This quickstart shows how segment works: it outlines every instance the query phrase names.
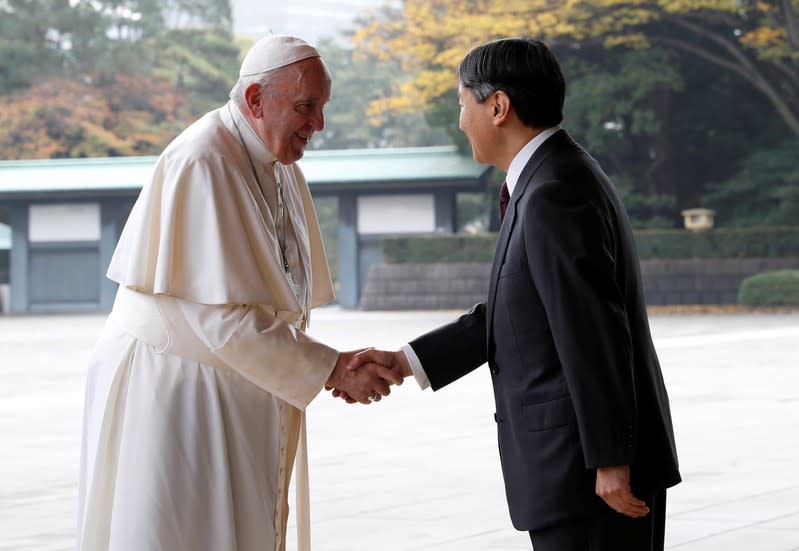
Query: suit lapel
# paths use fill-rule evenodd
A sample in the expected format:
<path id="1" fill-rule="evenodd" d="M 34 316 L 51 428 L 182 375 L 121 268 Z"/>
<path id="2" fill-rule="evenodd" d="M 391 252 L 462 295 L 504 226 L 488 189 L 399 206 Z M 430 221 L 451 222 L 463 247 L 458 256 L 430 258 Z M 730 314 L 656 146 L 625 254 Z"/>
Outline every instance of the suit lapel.
<path id="1" fill-rule="evenodd" d="M 537 170 L 543 161 L 551 155 L 564 141 L 569 139 L 567 132 L 561 129 L 539 146 L 524 168 L 509 201 L 505 217 L 502 223 L 498 237 L 495 253 L 492 263 L 487 306 L 487 323 L 489 350 L 489 358 L 491 358 L 491 351 L 494 303 L 495 302 L 499 271 L 504 261 L 511 234 L 515 225 L 517 204 L 530 185 Z"/>

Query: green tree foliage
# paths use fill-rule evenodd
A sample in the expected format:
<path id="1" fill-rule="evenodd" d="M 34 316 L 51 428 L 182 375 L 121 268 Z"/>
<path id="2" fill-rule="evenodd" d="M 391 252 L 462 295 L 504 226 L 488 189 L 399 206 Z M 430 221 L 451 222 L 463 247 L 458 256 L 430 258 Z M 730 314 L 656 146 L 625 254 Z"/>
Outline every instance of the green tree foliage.
<path id="1" fill-rule="evenodd" d="M 620 46 L 642 48 L 659 45 L 690 54 L 738 75 L 763 95 L 795 136 L 799 135 L 799 0 L 765 0 L 738 2 L 722 0 L 566 0 L 555 2 L 549 0 L 405 0 L 401 9 L 378 12 L 365 21 L 354 37 L 355 43 L 378 59 L 398 58 L 409 77 L 398 80 L 392 96 L 376 100 L 371 107 L 377 112 L 415 109 L 418 104 L 427 105 L 453 88 L 452 70 L 470 47 L 496 37 L 529 34 L 546 39 L 554 44 L 601 44 L 606 47 Z"/>
<path id="2" fill-rule="evenodd" d="M 677 193 L 671 171 L 671 152 L 668 146 L 669 123 L 665 100 L 684 88 L 684 83 L 672 55 L 660 49 L 632 50 L 617 49 L 610 53 L 596 45 L 574 51 L 564 50 L 564 70 L 569 77 L 569 92 L 565 115 L 568 128 L 598 157 L 620 191 L 635 227 L 670 227 L 674 224 L 673 215 Z"/>
<path id="3" fill-rule="evenodd" d="M 212 29 L 174 29 L 160 36 L 149 44 L 149 51 L 154 53 L 152 75 L 172 81 L 177 92 L 185 93 L 188 97 L 188 112 L 194 116 L 199 116 L 225 102 L 231 87 L 238 77 L 239 58 L 240 50 L 227 33 Z"/>
<path id="4" fill-rule="evenodd" d="M 236 76 L 240 52 L 232 36 L 229 0 L 0 0 L 0 93 L 5 133 L 0 142 L 2 158 L 155 154 L 184 127 L 203 112 L 224 102 Z"/>
<path id="5" fill-rule="evenodd" d="M 799 218 L 799 144 L 791 139 L 775 147 L 756 150 L 737 163 L 739 169 L 735 175 L 723 181 L 711 184 L 705 201 L 708 206 L 715 209 L 720 223 L 735 226 L 768 225 L 796 225 Z"/>
<path id="6" fill-rule="evenodd" d="M 59 18 L 68 12 L 58 4 L 52 5 L 46 0 L 6 0 L 0 3 L 0 94 L 6 94 L 18 89 L 28 87 L 43 74 L 56 75 L 60 74 L 62 63 L 62 56 L 57 36 L 51 32 Z"/>
<path id="7" fill-rule="evenodd" d="M 440 145 L 450 143 L 445 132 L 428 124 L 422 112 L 398 113 L 384 113 L 369 117 L 368 108 L 373 100 L 390 94 L 398 67 L 396 61 L 383 62 L 370 59 L 356 59 L 352 49 L 342 47 L 329 40 L 322 40 L 318 47 L 333 77 L 333 93 L 331 101 L 326 110 L 325 131 L 314 137 L 310 147 L 317 149 L 336 149 Z"/>
<path id="8" fill-rule="evenodd" d="M 353 39 L 373 59 L 395 60 L 405 69 L 395 81 L 392 94 L 373 100 L 369 108 L 372 115 L 427 109 L 427 119 L 443 125 L 459 146 L 469 148 L 457 127 L 454 68 L 470 47 L 495 37 L 529 34 L 546 39 L 558 51 L 568 82 L 565 126 L 598 157 L 620 190 L 636 228 L 680 226 L 682 208 L 705 206 L 729 207 L 715 191 L 727 189 L 740 201 L 754 190 L 741 163 L 754 151 L 799 144 L 799 40 L 797 36 L 797 0 L 778 0 L 742 3 L 717 0 L 600 0 L 584 1 L 510 0 L 498 1 L 407 0 L 402 11 L 387 10 L 366 20 Z M 760 179 L 774 211 L 783 218 L 795 212 L 792 187 L 779 187 L 775 178 Z M 759 210 L 744 218 L 749 205 L 744 199 L 733 212 L 718 217 L 721 224 L 749 224 L 778 219 Z M 715 182 L 713 194 L 705 196 L 710 182 Z"/>

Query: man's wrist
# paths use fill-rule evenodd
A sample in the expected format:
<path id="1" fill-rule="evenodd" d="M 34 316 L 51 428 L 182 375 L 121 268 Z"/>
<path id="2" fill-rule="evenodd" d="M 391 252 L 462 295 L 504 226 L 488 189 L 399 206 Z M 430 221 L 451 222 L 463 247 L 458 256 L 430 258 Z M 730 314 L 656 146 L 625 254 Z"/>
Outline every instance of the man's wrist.
<path id="1" fill-rule="evenodd" d="M 412 374 L 421 388 L 423 390 L 430 386 L 430 382 L 418 357 L 410 344 L 403 344 L 401 347 L 401 351 L 404 355 Z"/>

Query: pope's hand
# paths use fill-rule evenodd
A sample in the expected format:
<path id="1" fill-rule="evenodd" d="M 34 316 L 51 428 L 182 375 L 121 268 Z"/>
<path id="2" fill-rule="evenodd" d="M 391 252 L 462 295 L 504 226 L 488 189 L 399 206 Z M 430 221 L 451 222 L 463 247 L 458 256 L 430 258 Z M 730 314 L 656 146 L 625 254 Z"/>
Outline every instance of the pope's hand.
<path id="1" fill-rule="evenodd" d="M 394 376 L 398 376 L 402 379 L 413 374 L 406 356 L 402 351 L 386 351 L 371 348 L 355 353 L 347 366 L 347 370 L 354 372 L 367 371 L 373 370 L 381 368 L 390 370 Z M 354 403 L 358 400 L 353 399 L 347 392 L 341 389 L 333 389 L 333 396 L 341 398 L 348 403 Z"/>
<path id="2" fill-rule="evenodd" d="M 336 364 L 325 386 L 329 390 L 333 390 L 334 396 L 339 396 L 343 398 L 349 403 L 359 402 L 363 404 L 369 404 L 390 394 L 390 386 L 402 384 L 403 378 L 399 373 L 383 365 L 374 363 L 367 366 L 363 369 L 357 370 L 347 369 L 357 351 L 340 353 Z"/>

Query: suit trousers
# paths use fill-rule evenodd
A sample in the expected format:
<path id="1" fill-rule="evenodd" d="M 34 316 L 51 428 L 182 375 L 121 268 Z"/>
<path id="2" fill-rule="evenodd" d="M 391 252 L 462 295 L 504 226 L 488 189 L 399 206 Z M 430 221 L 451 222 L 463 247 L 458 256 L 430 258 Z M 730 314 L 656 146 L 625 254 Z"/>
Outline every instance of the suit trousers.
<path id="1" fill-rule="evenodd" d="M 666 501 L 666 491 L 663 490 L 650 499 L 644 499 L 651 510 L 646 516 L 635 519 L 620 514 L 608 507 L 597 516 L 529 532 L 534 551 L 663 551 L 664 547 Z"/>

